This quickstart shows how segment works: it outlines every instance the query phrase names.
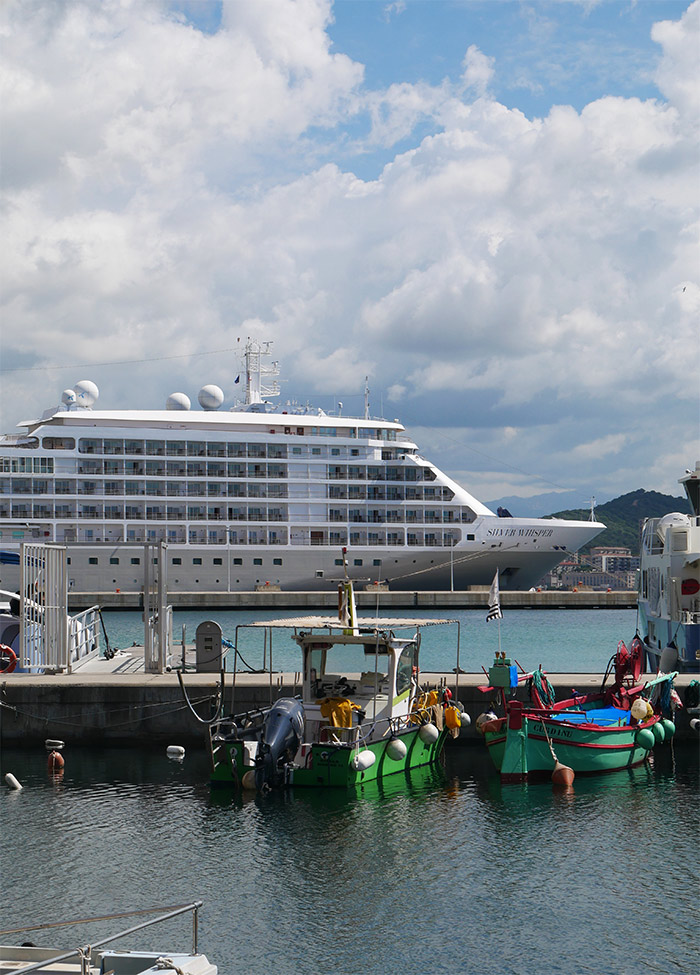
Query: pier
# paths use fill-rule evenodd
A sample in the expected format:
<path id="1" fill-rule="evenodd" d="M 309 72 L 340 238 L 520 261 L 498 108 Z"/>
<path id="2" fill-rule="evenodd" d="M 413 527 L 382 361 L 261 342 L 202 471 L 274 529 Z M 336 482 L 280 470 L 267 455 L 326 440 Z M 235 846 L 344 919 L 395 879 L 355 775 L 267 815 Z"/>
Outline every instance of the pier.
<path id="1" fill-rule="evenodd" d="M 221 591 L 169 591 L 167 598 L 173 609 L 254 610 L 302 609 L 312 611 L 337 608 L 337 590 L 294 592 L 269 588 L 252 591 L 225 592 Z M 502 609 L 635 609 L 637 604 L 637 593 L 633 591 L 550 590 L 536 591 L 505 591 L 499 593 Z M 393 609 L 485 609 L 488 604 L 488 587 L 463 591 L 420 591 L 354 590 L 358 610 L 376 608 L 378 598 L 383 612 Z M 143 594 L 139 591 L 105 591 L 101 592 L 68 592 L 68 605 L 73 612 L 98 604 L 104 610 L 133 610 L 143 608 Z"/>
<path id="2" fill-rule="evenodd" d="M 180 745 L 204 747 L 205 729 L 193 716 L 183 698 L 176 673 L 156 674 L 130 673 L 125 661 L 125 672 L 108 674 L 90 673 L 45 675 L 11 674 L 0 677 L 0 743 L 7 745 L 39 744 L 50 738 L 64 740 L 68 749 L 72 745 Z M 238 673 L 225 675 L 224 713 L 242 712 L 270 704 L 280 695 L 293 695 L 300 692 L 300 674 L 269 673 Z M 492 697 L 477 690 L 488 681 L 484 673 L 459 674 L 458 698 L 471 718 L 470 726 L 462 729 L 458 742 L 467 744 L 482 741 L 475 729 L 475 718 L 492 707 Z M 214 674 L 186 673 L 184 680 L 190 701 L 202 718 L 213 717 L 218 691 L 218 677 Z M 559 699 L 569 697 L 573 688 L 582 693 L 594 691 L 600 687 L 602 674 L 547 674 Z M 697 738 L 686 709 L 676 713 L 677 740 Z M 422 673 L 424 684 L 445 680 L 455 692 L 456 674 L 448 673 Z M 685 674 L 676 679 L 675 685 L 682 701 L 692 676 Z"/>

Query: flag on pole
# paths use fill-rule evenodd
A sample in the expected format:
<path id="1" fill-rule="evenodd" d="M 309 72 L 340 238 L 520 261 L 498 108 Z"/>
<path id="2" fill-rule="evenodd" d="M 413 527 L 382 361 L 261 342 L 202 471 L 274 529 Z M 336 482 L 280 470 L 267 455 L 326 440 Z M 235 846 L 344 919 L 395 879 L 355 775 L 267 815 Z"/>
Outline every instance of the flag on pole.
<path id="1" fill-rule="evenodd" d="M 486 622 L 496 619 L 501 619 L 503 616 L 500 606 L 499 581 L 499 574 L 497 570 L 490 588 L 488 600 L 488 612 L 486 618 Z"/>

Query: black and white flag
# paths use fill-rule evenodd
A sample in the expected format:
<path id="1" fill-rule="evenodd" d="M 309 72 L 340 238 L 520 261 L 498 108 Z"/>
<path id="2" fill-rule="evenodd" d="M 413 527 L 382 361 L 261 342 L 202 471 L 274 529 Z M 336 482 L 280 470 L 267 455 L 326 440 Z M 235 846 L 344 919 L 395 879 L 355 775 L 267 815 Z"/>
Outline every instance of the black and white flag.
<path id="1" fill-rule="evenodd" d="M 488 600 L 488 612 L 486 618 L 486 622 L 496 619 L 501 619 L 503 616 L 500 606 L 499 581 L 499 574 L 497 570 L 490 588 Z"/>

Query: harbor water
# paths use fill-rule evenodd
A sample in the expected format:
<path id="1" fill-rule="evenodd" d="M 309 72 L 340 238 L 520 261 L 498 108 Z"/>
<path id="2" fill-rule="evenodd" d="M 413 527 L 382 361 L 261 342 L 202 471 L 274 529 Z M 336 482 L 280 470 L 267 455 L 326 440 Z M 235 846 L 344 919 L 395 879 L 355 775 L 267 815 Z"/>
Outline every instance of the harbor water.
<path id="1" fill-rule="evenodd" d="M 240 798 L 226 790 L 210 790 L 206 754 L 190 749 L 181 762 L 168 759 L 164 749 L 66 749 L 62 780 L 50 780 L 43 750 L 2 749 L 2 773 L 11 770 L 23 784 L 23 791 L 1 791 L 0 855 L 4 929 L 202 900 L 200 947 L 223 975 L 426 975 L 431 972 L 458 975 L 639 975 L 685 975 L 698 970 L 697 928 L 698 754 L 695 745 L 657 748 L 651 765 L 598 778 L 577 778 L 571 791 L 557 793 L 550 784 L 501 786 L 480 747 L 449 746 L 444 768 L 426 770 L 356 794 L 303 791 Z M 122 930 L 129 922 L 116 921 L 2 938 L 71 948 Z M 180 917 L 130 940 L 129 947 L 189 950 L 192 926 Z"/>
<path id="2" fill-rule="evenodd" d="M 602 673 L 621 638 L 629 645 L 636 629 L 636 611 L 628 609 L 594 610 L 509 610 L 501 621 L 486 622 L 486 610 L 435 611 L 399 611 L 383 612 L 380 606 L 378 615 L 396 618 L 447 618 L 459 621 L 460 645 L 460 667 L 469 672 L 481 672 L 482 665 L 488 667 L 499 646 L 528 670 L 540 665 L 551 673 Z M 186 642 L 194 643 L 197 625 L 211 618 L 220 624 L 224 639 L 237 644 L 246 663 L 253 669 L 263 669 L 270 666 L 270 647 L 265 648 L 260 630 L 237 630 L 241 625 L 255 621 L 308 615 L 307 611 L 200 611 L 173 612 L 173 634 L 176 662 L 184 625 Z M 433 627 L 423 630 L 421 649 L 421 668 L 427 672 L 450 672 L 455 666 L 456 627 Z M 105 611 L 103 615 L 110 643 L 122 649 L 144 642 L 142 614 L 132 611 Z M 300 670 L 300 652 L 286 630 L 274 634 L 272 650 L 272 668 L 286 673 Z M 371 617 L 364 610 L 360 617 Z"/>
<path id="3" fill-rule="evenodd" d="M 201 901 L 200 948 L 224 975 L 483 975 L 640 975 L 687 975 L 700 969 L 696 930 L 699 766 L 697 742 L 670 742 L 656 748 L 647 766 L 599 777 L 577 777 L 570 792 L 555 791 L 550 783 L 502 786 L 481 744 L 448 743 L 443 766 L 394 777 L 357 793 L 298 791 L 259 796 L 210 788 L 207 752 L 189 746 L 182 761 L 168 758 L 165 747 L 78 748 L 67 742 L 61 779 L 49 778 L 44 748 L 0 748 L 0 773 L 11 772 L 24 787 L 16 792 L 0 784 L 0 890 L 5 898 L 1 929 Z M 553 672 L 602 672 L 620 637 L 629 643 L 635 631 L 635 611 L 524 611 L 510 611 L 500 625 L 501 647 L 525 666 L 541 665 Z M 461 666 L 472 673 L 489 664 L 499 644 L 499 627 L 480 611 L 446 614 L 461 619 Z M 1 936 L 0 940 L 71 948 L 112 934 L 132 923 L 116 921 Z M 129 940 L 128 948 L 189 950 L 192 927 L 180 917 Z M 235 640 L 237 625 L 266 614 L 175 613 L 175 635 L 185 623 L 189 643 L 202 619 L 217 618 L 226 639 Z M 140 613 L 104 613 L 110 642 L 123 648 L 143 639 Z M 436 642 L 437 627 L 426 631 L 421 663 L 424 670 L 452 670 L 455 646 Z M 300 665 L 294 643 L 282 632 L 274 648 L 274 668 L 294 671 Z M 263 665 L 252 642 L 244 654 L 253 668 Z"/>

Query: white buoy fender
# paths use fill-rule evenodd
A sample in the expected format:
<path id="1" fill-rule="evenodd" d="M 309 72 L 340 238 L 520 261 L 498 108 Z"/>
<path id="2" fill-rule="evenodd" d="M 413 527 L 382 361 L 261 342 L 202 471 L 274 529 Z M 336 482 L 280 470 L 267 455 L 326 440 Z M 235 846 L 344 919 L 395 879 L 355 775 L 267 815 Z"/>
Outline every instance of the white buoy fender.
<path id="1" fill-rule="evenodd" d="M 399 761 L 405 758 L 407 753 L 407 746 L 400 738 L 391 738 L 387 744 L 386 751 L 388 756 L 395 761 Z"/>
<path id="2" fill-rule="evenodd" d="M 22 790 L 23 787 L 13 774 L 8 772 L 5 776 L 5 781 L 9 787 L 15 790 Z"/>
<path id="3" fill-rule="evenodd" d="M 465 727 L 469 727 L 471 723 L 471 719 L 469 715 L 466 711 L 462 710 L 460 715 L 461 721 L 461 726 L 467 728 Z"/>
<path id="4" fill-rule="evenodd" d="M 478 733 L 483 734 L 483 725 L 497 718 L 497 715 L 492 711 L 480 714 L 476 719 L 476 722 L 475 726 Z"/>
<path id="5" fill-rule="evenodd" d="M 169 745 L 167 748 L 166 753 L 169 758 L 182 759 L 185 755 L 185 749 L 183 746 L 175 745 Z"/>
<path id="6" fill-rule="evenodd" d="M 690 726 L 693 731 L 700 731 L 700 719 L 696 718 L 692 718 L 690 722 Z"/>
<path id="7" fill-rule="evenodd" d="M 642 721 L 646 719 L 647 711 L 647 701 L 642 698 L 637 698 L 633 703 L 630 710 L 631 716 L 638 721 Z"/>
<path id="8" fill-rule="evenodd" d="M 375 763 L 375 753 L 368 749 L 364 749 L 355 755 L 352 760 L 352 767 L 357 771 L 364 771 L 370 768 Z"/>
<path id="9" fill-rule="evenodd" d="M 45 747 L 48 752 L 57 751 L 62 750 L 65 746 L 65 742 L 61 740 L 51 739 L 45 739 Z"/>
<path id="10" fill-rule="evenodd" d="M 420 726 L 418 734 L 424 744 L 431 744 L 437 741 L 439 734 L 438 728 L 431 722 L 429 722 Z"/>

